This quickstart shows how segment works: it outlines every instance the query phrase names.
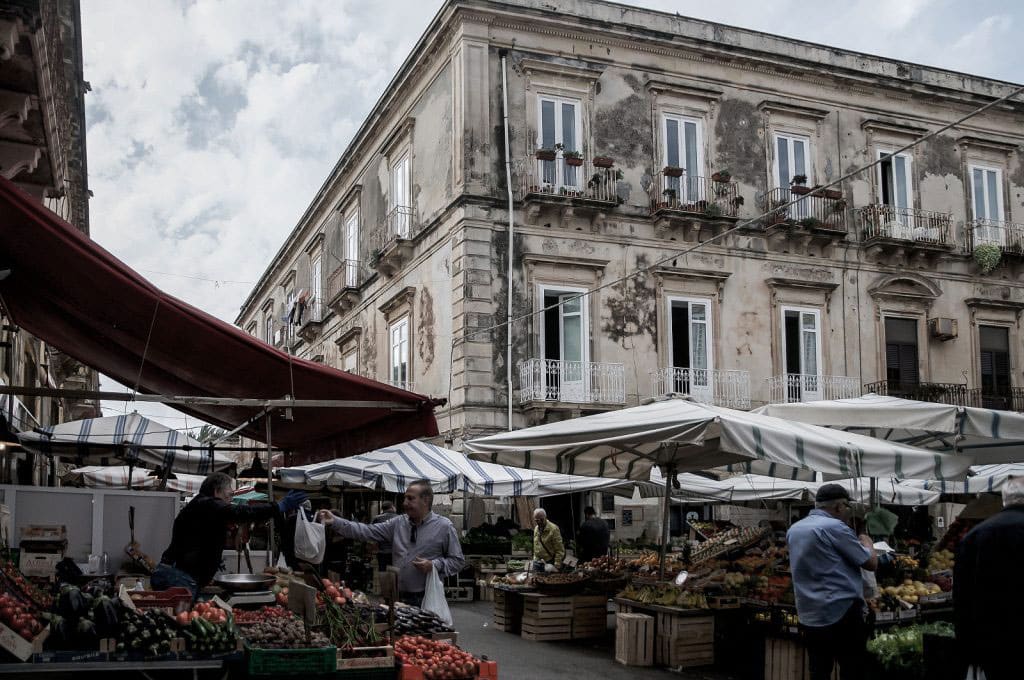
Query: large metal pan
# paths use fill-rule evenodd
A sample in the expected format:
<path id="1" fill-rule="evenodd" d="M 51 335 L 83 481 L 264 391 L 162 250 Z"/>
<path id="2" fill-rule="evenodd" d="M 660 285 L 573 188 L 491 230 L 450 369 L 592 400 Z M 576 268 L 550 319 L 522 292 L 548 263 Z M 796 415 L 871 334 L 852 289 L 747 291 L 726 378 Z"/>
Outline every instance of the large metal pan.
<path id="1" fill-rule="evenodd" d="M 273 575 L 259 574 L 249 574 L 239 573 L 237 574 L 221 574 L 214 577 L 214 583 L 228 591 L 235 592 L 258 591 L 269 590 L 274 584 L 276 579 Z"/>

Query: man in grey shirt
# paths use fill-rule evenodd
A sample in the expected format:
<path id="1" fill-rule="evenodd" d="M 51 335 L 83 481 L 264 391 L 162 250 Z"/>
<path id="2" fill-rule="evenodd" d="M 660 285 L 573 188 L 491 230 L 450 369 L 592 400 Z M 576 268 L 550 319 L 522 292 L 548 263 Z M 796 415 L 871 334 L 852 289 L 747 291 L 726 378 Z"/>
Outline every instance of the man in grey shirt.
<path id="1" fill-rule="evenodd" d="M 458 573 L 465 567 L 465 561 L 455 529 L 450 521 L 431 512 L 433 493 L 429 481 L 419 480 L 411 483 L 406 490 L 403 503 L 404 514 L 379 524 L 363 524 L 343 519 L 326 510 L 320 511 L 319 520 L 343 537 L 366 541 L 391 542 L 394 566 L 399 569 L 398 584 L 400 600 L 418 607 L 422 602 L 427 578 L 435 568 L 441 578 Z"/>

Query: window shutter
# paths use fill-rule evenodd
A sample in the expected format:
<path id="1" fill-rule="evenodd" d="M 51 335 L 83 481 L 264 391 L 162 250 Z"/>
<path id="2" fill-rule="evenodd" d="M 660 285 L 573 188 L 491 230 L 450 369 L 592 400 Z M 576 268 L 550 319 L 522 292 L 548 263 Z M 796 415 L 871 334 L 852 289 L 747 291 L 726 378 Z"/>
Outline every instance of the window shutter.
<path id="1" fill-rule="evenodd" d="M 900 353 L 899 360 L 901 383 L 915 385 L 919 382 L 917 356 L 917 346 L 905 344 L 900 346 Z"/>

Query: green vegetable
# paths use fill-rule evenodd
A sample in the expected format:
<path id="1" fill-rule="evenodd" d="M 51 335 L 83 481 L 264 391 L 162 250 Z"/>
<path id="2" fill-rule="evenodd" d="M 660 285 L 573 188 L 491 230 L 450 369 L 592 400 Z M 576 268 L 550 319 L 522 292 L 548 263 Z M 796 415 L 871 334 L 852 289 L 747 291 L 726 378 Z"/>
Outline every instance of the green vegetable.
<path id="1" fill-rule="evenodd" d="M 945 622 L 936 623 L 913 625 L 878 634 L 875 638 L 869 641 L 867 647 L 869 652 L 876 657 L 884 669 L 908 680 L 923 680 L 923 635 L 928 634 L 940 635 L 946 637 L 954 637 L 953 625 Z"/>

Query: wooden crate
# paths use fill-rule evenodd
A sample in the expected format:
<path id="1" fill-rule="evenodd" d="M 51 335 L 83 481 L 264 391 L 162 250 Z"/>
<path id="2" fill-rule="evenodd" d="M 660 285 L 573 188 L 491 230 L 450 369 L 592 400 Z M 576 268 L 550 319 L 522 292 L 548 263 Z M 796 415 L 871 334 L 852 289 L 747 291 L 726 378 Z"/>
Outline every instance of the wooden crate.
<path id="1" fill-rule="evenodd" d="M 765 680 L 810 680 L 811 676 L 808 659 L 804 645 L 797 640 L 770 637 L 765 639 L 765 657 L 764 664 Z M 838 673 L 834 670 L 832 676 L 832 680 L 838 680 Z"/>
<path id="2" fill-rule="evenodd" d="M 654 662 L 654 629 L 655 621 L 653 617 L 644 614 L 618 613 L 616 617 L 616 651 L 615 658 L 618 663 L 631 666 L 652 666 Z"/>
<path id="3" fill-rule="evenodd" d="M 562 640 L 572 639 L 573 609 L 573 598 L 569 596 L 562 597 L 550 596 L 533 593 L 524 593 L 521 635 L 524 639 L 541 641 Z"/>
<path id="4" fill-rule="evenodd" d="M 493 620 L 496 627 L 506 632 L 520 633 L 523 612 L 522 605 L 522 598 L 517 594 L 495 589 L 494 596 L 494 609 Z"/>
<path id="5" fill-rule="evenodd" d="M 709 665 L 714 663 L 714 616 L 686 616 L 662 612 L 658 614 L 656 624 L 655 663 L 673 668 Z"/>
<path id="6" fill-rule="evenodd" d="M 662 665 L 670 668 L 684 668 L 714 664 L 714 644 L 713 639 L 707 642 L 691 643 L 686 637 L 676 638 L 658 635 L 655 644 L 655 661 L 658 665 Z"/>
<path id="7" fill-rule="evenodd" d="M 545 641 L 568 640 L 572 639 L 572 617 L 537 619 L 532 619 L 524 616 L 521 629 L 521 638 L 537 641 Z"/>
<path id="8" fill-rule="evenodd" d="M 599 637 L 607 634 L 607 598 L 603 596 L 578 596 L 573 599 L 573 629 L 572 633 L 574 639 L 581 638 Z"/>

